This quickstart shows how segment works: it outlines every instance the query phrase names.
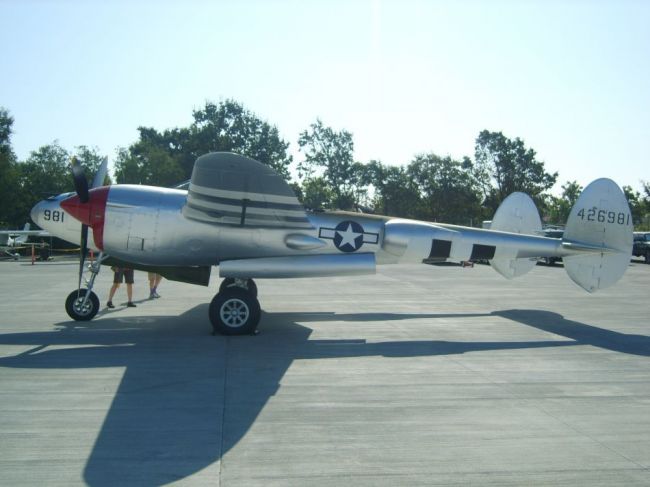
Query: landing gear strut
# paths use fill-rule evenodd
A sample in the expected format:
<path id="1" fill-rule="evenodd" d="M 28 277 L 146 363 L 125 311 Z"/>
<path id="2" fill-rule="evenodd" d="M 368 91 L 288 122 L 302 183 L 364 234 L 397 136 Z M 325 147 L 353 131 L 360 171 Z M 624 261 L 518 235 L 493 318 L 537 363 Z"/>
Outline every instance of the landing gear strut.
<path id="1" fill-rule="evenodd" d="M 254 297 L 257 297 L 258 292 L 257 287 L 255 283 L 252 279 L 245 279 L 225 278 L 222 282 L 220 286 L 219 293 L 221 293 L 228 289 L 237 288 L 242 288 Z"/>
<path id="2" fill-rule="evenodd" d="M 87 283 L 87 288 L 80 287 L 69 294 L 65 303 L 65 308 L 68 315 L 76 321 L 90 321 L 97 313 L 100 306 L 99 300 L 97 296 L 92 290 L 96 278 L 100 270 L 102 260 L 109 256 L 104 257 L 103 253 L 100 253 L 96 261 L 89 266 L 91 276 Z"/>
<path id="3" fill-rule="evenodd" d="M 234 335 L 254 334 L 260 319 L 261 313 L 260 305 L 257 299 L 257 287 L 252 279 L 237 279 L 227 278 L 221 284 L 219 293 L 213 299 L 209 308 L 209 315 L 215 334 Z"/>

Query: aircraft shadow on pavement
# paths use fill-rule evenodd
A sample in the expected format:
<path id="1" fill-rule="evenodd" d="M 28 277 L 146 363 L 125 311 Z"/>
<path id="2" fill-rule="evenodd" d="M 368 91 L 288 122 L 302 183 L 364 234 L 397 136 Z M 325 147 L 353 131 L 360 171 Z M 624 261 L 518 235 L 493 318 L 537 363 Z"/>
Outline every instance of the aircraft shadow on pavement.
<path id="1" fill-rule="evenodd" d="M 262 334 L 255 337 L 209 337 L 206 305 L 200 305 L 179 316 L 118 318 L 111 315 L 92 322 L 59 322 L 55 331 L 0 335 L 0 344 L 34 346 L 26 352 L 0 359 L 0 367 L 50 369 L 124 367 L 123 377 L 86 464 L 83 479 L 90 485 L 159 485 L 185 478 L 218 461 L 246 434 L 269 399 L 278 391 L 282 378 L 295 359 L 344 358 L 366 356 L 407 357 L 458 354 L 479 351 L 589 345 L 623 353 L 650 356 L 650 337 L 624 334 L 565 319 L 559 314 L 534 310 L 506 310 L 488 314 L 292 313 L 264 313 L 261 323 Z M 352 322 L 448 318 L 484 318 L 497 315 L 568 339 L 562 340 L 511 342 L 392 341 L 368 343 L 364 340 L 309 340 L 312 329 L 299 323 L 335 321 Z"/>

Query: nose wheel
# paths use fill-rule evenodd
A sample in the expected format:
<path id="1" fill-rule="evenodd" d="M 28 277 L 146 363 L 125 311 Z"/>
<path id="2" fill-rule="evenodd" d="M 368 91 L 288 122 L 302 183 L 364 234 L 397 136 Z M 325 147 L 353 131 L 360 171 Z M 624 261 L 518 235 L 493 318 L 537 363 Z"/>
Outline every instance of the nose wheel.
<path id="1" fill-rule="evenodd" d="M 99 300 L 96 294 L 92 291 L 95 280 L 101 268 L 101 262 L 107 258 L 103 253 L 100 253 L 96 261 L 88 267 L 91 276 L 87 283 L 87 288 L 81 287 L 81 272 L 83 269 L 80 270 L 80 287 L 69 294 L 65 302 L 65 308 L 68 315 L 75 321 L 89 321 L 93 319 L 99 310 L 100 306 Z"/>
<path id="2" fill-rule="evenodd" d="M 100 305 L 97 295 L 93 292 L 87 289 L 78 289 L 69 294 L 65 303 L 65 309 L 69 316 L 76 321 L 90 321 L 97 314 Z"/>
<path id="3" fill-rule="evenodd" d="M 234 286 L 230 287 L 224 286 L 222 290 L 213 298 L 209 308 L 209 317 L 213 327 L 214 332 L 225 335 L 238 335 L 253 334 L 255 331 L 259 322 L 261 314 L 260 304 L 255 295 L 250 292 L 249 288 Z M 254 284 L 251 279 L 249 282 Z"/>

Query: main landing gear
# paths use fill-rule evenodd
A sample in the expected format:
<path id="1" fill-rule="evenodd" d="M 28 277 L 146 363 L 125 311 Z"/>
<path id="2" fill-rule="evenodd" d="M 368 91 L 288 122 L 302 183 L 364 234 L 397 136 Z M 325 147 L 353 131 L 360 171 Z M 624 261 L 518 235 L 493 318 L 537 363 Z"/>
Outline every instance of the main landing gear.
<path id="1" fill-rule="evenodd" d="M 261 313 L 260 305 L 257 299 L 257 287 L 252 279 L 240 279 L 226 278 L 221 284 L 219 292 L 213 299 L 209 308 L 209 316 L 215 334 L 234 335 L 254 334 L 260 319 Z"/>
<path id="2" fill-rule="evenodd" d="M 99 310 L 100 305 L 98 297 L 92 290 L 96 278 L 100 269 L 102 260 L 104 259 L 103 253 L 100 253 L 96 261 L 88 266 L 91 274 L 90 278 L 87 282 L 87 288 L 82 288 L 80 284 L 78 289 L 70 293 L 67 298 L 65 304 L 66 311 L 70 317 L 76 321 L 89 321 L 96 315 Z"/>

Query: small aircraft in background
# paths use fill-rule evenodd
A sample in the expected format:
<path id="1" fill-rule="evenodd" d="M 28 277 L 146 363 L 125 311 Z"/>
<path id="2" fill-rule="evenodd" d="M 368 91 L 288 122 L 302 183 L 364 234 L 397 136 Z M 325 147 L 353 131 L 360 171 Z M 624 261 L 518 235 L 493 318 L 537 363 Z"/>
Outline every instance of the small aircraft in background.
<path id="1" fill-rule="evenodd" d="M 26 223 L 23 230 L 0 230 L 0 257 L 11 258 L 17 261 L 20 255 L 15 251 L 27 244 L 29 237 L 49 237 L 50 233 L 43 230 L 30 230 L 31 226 L 30 223 Z"/>
<path id="2" fill-rule="evenodd" d="M 517 192 L 505 199 L 494 216 L 489 230 L 350 212 L 306 212 L 287 183 L 272 168 L 243 156 L 230 153 L 210 153 L 196 159 L 188 190 L 132 185 L 101 186 L 106 172 L 105 159 L 90 188 L 78 162 L 71 165 L 77 194 L 66 193 L 40 202 L 31 211 L 32 220 L 52 234 L 75 244 L 82 235 L 78 287 L 66 298 L 66 312 L 75 320 L 91 320 L 99 309 L 99 301 L 92 288 L 101 264 L 118 265 L 159 273 L 169 279 L 208 286 L 211 268 L 218 265 L 222 283 L 209 308 L 209 317 L 215 332 L 229 335 L 254 333 L 261 315 L 255 279 L 343 276 L 375 273 L 376 265 L 442 261 L 488 260 L 494 269 L 507 278 L 515 278 L 531 270 L 539 257 L 560 257 L 570 278 L 589 293 L 612 285 L 623 276 L 631 257 L 633 227 L 629 206 L 621 189 L 610 179 L 598 179 L 585 188 L 571 212 L 562 239 L 541 236 L 541 220 L 531 197 Z M 84 259 L 89 246 L 101 252 L 90 269 L 91 277 L 83 287 Z"/>

